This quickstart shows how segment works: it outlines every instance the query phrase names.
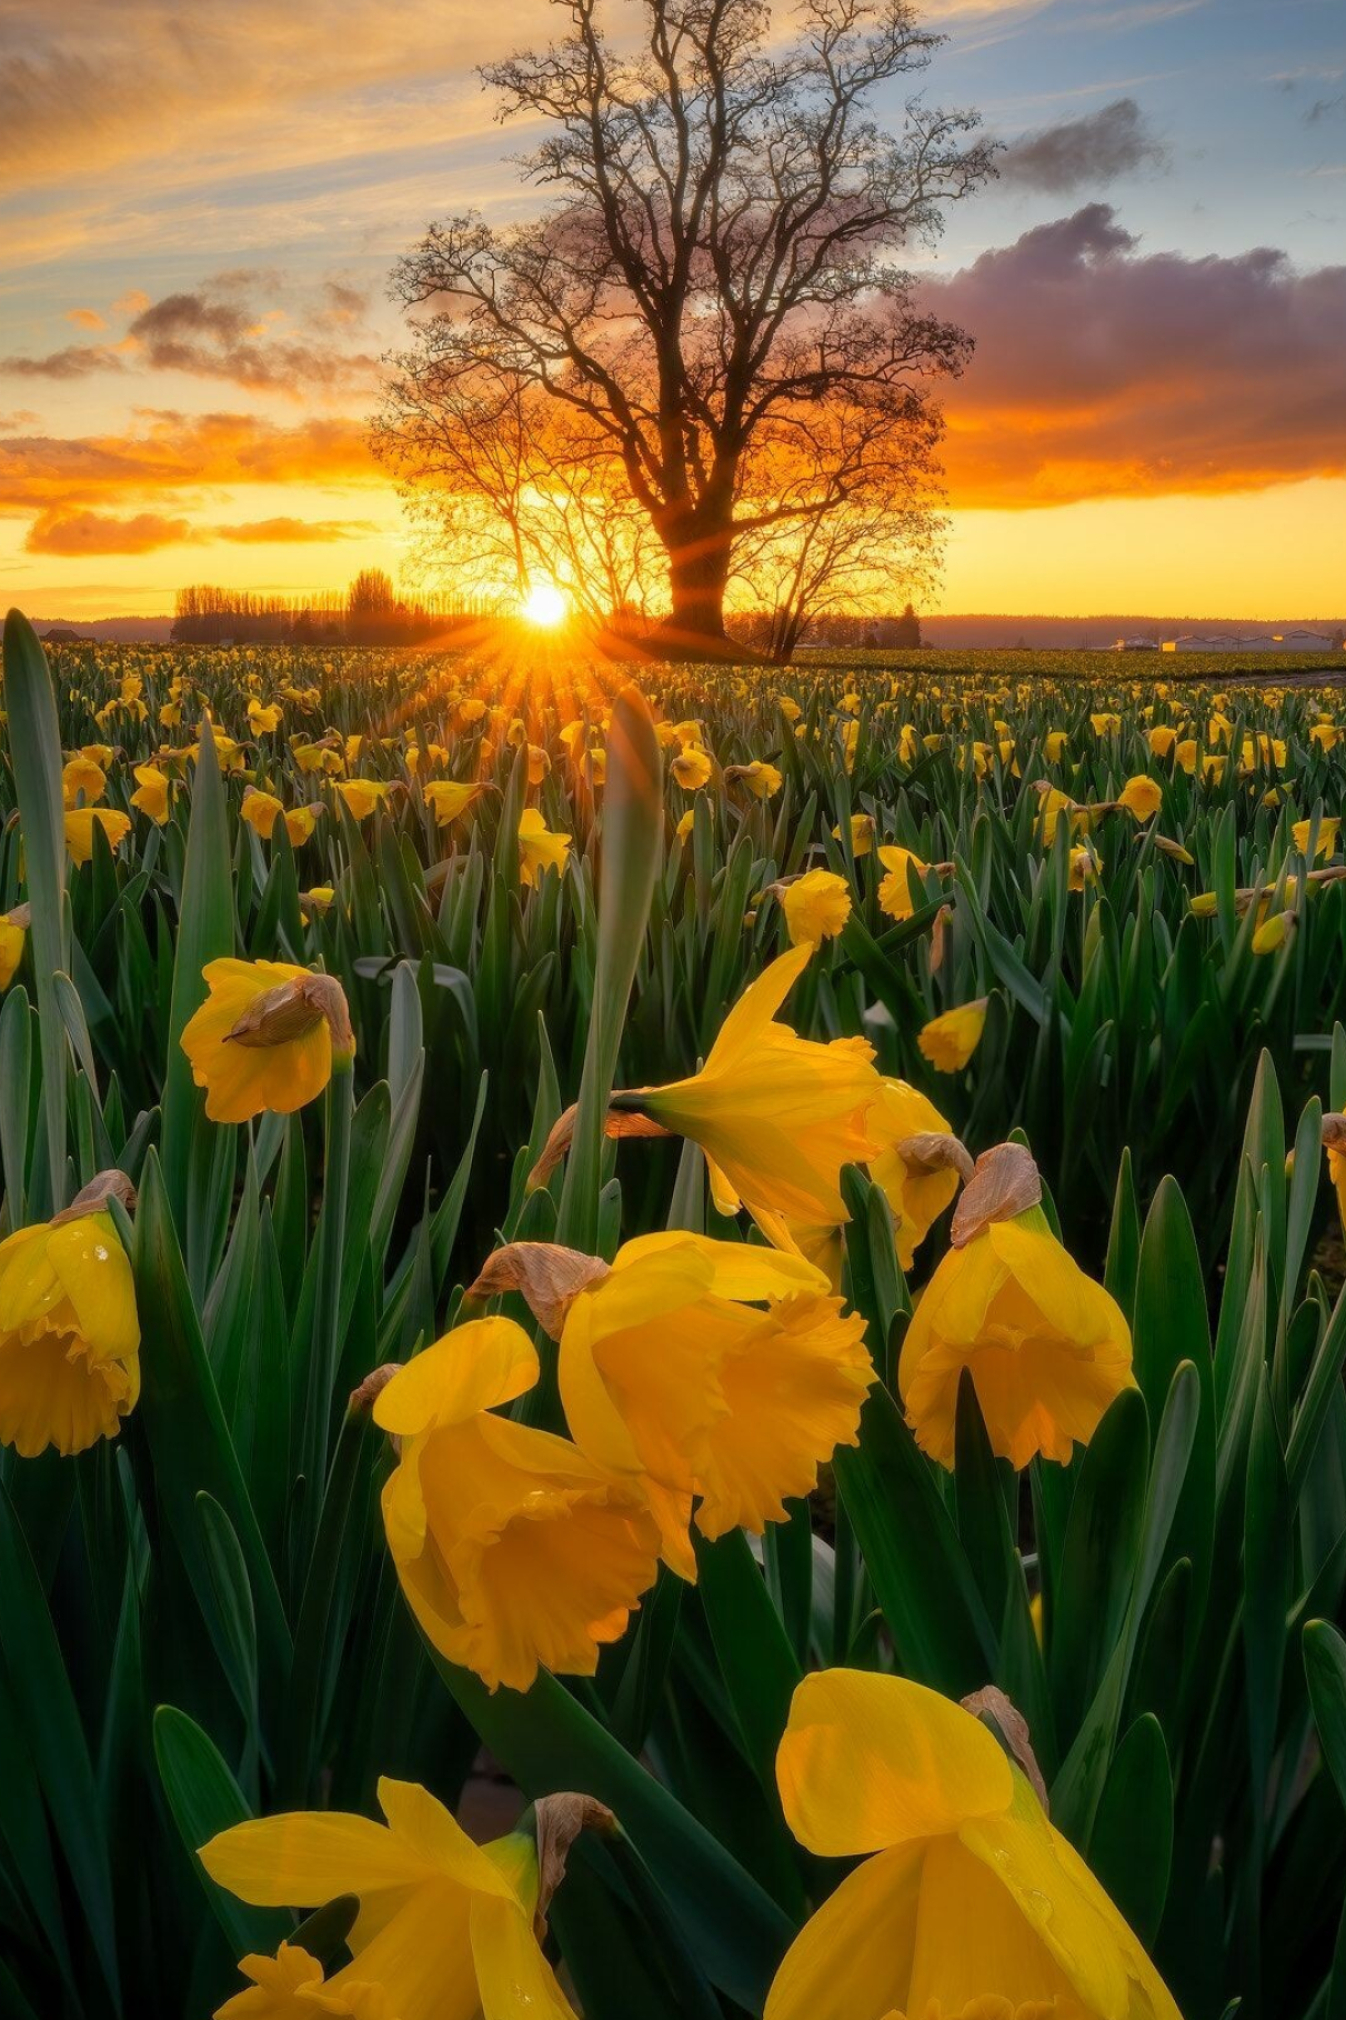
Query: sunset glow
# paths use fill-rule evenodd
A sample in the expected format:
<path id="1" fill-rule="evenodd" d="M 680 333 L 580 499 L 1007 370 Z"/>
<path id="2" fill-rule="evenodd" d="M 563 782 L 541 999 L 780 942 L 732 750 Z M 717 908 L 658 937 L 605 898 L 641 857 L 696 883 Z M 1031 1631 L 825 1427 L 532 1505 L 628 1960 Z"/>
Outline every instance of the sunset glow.
<path id="1" fill-rule="evenodd" d="M 566 595 L 554 582 L 541 582 L 531 586 L 520 612 L 529 623 L 547 629 L 555 628 L 564 622 L 569 612 L 569 604 Z"/>
<path id="2" fill-rule="evenodd" d="M 381 568 L 400 584 L 425 564 L 368 438 L 391 354 L 406 336 L 386 293 L 388 271 L 430 219 L 476 205 L 492 221 L 515 214 L 520 199 L 509 147 L 472 72 L 548 23 L 542 0 L 495 20 L 454 0 L 414 0 L 392 26 L 364 0 L 307 0 L 281 35 L 256 0 L 220 15 L 137 0 L 136 75 L 105 6 L 72 0 L 54 17 L 19 0 L 0 0 L 16 50 L 6 144 L 22 172 L 0 205 L 0 570 L 6 597 L 45 618 L 169 612 L 180 585 L 199 580 L 292 598 L 340 592 L 360 569 Z M 1238 618 L 1339 614 L 1345 521 L 1346 117 L 1340 97 L 1346 58 L 1325 5 L 1210 1 L 936 0 L 921 12 L 950 34 L 927 79 L 931 102 L 975 104 L 1001 147 L 999 178 L 954 213 L 937 249 L 910 248 L 932 307 L 970 330 L 978 347 L 965 375 L 944 387 L 950 530 L 938 608 L 1016 612 L 1187 611 Z M 530 622 L 559 623 L 553 591 L 528 601 Z M 78 79 L 62 52 L 80 47 Z M 150 95 L 154 118 L 130 115 Z"/>

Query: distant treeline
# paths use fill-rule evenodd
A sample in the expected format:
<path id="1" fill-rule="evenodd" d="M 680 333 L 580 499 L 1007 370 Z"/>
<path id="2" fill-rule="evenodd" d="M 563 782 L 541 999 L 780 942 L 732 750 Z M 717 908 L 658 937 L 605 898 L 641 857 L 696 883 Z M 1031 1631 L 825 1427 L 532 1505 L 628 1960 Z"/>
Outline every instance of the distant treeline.
<path id="1" fill-rule="evenodd" d="M 177 593 L 171 639 L 180 643 L 236 643 L 281 642 L 303 644 L 405 645 L 436 642 L 493 614 L 493 608 L 486 600 L 438 595 L 410 599 L 396 595 L 390 577 L 371 569 L 356 577 L 346 592 L 327 591 L 296 598 L 264 595 L 206 584 L 189 585 Z"/>

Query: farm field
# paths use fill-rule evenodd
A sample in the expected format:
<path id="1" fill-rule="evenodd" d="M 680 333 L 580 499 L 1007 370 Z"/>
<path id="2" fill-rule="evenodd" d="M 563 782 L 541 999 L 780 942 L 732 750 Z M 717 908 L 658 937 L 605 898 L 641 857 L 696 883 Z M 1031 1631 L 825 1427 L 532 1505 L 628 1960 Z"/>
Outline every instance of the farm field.
<path id="1" fill-rule="evenodd" d="M 615 666 L 541 635 L 462 652 L 41 645 L 16 614 L 6 624 L 0 768 L 0 2017 L 396 2020 L 1046 2020 L 1329 2020 L 1346 2011 L 1346 1422 L 1342 1218 L 1346 1211 L 1346 703 L 1338 665 L 1158 655 L 815 652 L 786 667 Z"/>

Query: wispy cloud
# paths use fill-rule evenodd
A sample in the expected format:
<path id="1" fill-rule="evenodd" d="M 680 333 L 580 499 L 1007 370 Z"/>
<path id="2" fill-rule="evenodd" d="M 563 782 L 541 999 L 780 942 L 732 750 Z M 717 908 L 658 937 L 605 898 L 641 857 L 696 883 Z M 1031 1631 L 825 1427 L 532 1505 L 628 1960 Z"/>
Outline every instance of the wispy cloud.
<path id="1" fill-rule="evenodd" d="M 1032 189 L 1062 195 L 1082 188 L 1104 186 L 1145 166 L 1166 167 L 1168 152 L 1151 128 L 1135 98 L 1122 97 L 1089 114 L 1037 130 L 1012 142 L 997 162 L 1002 179 Z"/>
<path id="2" fill-rule="evenodd" d="M 66 381 L 107 373 L 179 372 L 198 378 L 221 380 L 251 391 L 279 392 L 295 399 L 369 393 L 377 383 L 378 366 L 365 323 L 368 295 L 343 279 L 328 279 L 319 289 L 291 300 L 276 274 L 252 269 L 222 272 L 193 289 L 175 292 L 153 302 L 141 293 L 131 298 L 135 307 L 120 342 L 71 345 L 47 354 L 0 358 L 0 375 Z M 77 312 L 96 319 L 85 327 L 106 328 L 105 319 L 95 310 Z"/>

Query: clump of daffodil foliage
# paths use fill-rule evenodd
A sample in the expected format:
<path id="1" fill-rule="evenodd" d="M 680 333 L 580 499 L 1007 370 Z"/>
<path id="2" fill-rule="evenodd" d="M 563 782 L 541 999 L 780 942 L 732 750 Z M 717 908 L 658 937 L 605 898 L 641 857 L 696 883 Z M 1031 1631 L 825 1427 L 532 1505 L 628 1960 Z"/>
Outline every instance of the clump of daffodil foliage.
<path id="1" fill-rule="evenodd" d="M 1346 741 L 1330 675 L 1075 655 L 850 653 L 797 667 L 616 665 L 574 643 L 407 653 L 307 646 L 43 649 L 17 614 L 7 623 L 0 753 L 0 1901 L 0 2013 L 92 2020 L 155 2012 L 238 2020 L 1077 2020 L 1327 2020 L 1346 2004 L 1346 1318 L 1339 1244 L 1346 1205 Z"/>

